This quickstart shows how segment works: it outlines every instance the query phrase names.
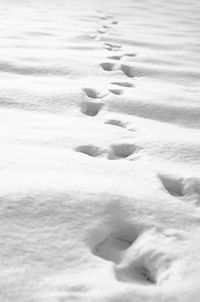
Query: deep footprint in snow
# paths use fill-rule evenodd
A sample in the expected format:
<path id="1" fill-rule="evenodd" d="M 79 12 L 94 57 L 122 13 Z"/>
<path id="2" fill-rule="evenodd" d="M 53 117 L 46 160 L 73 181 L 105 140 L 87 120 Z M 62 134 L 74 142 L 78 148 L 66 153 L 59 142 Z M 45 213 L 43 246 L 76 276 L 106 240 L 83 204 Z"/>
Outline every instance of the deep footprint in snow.
<path id="1" fill-rule="evenodd" d="M 124 56 L 120 55 L 114 55 L 106 57 L 109 59 L 116 60 L 122 60 L 120 59 Z"/>
<path id="2" fill-rule="evenodd" d="M 145 285 L 154 285 L 156 284 L 156 280 L 154 276 L 149 268 L 145 267 L 146 266 L 142 264 L 132 268 L 126 267 L 119 267 L 115 268 L 115 272 L 117 280 L 122 282 L 131 283 L 137 283 Z"/>
<path id="3" fill-rule="evenodd" d="M 123 73 L 128 77 L 132 78 L 136 76 L 136 72 L 135 72 L 134 68 L 128 65 L 122 64 L 120 68 Z"/>
<path id="4" fill-rule="evenodd" d="M 90 238 L 91 245 L 93 254 L 101 258 L 106 261 L 113 262 L 115 276 L 118 281 L 133 284 L 139 284 L 145 286 L 159 286 L 168 281 L 174 273 L 173 266 L 181 263 L 178 261 L 179 255 L 178 247 L 180 247 L 180 243 L 184 238 L 181 233 L 176 230 L 170 229 L 153 228 L 144 224 L 125 225 L 119 221 L 111 226 L 103 226 L 94 232 L 93 233 L 93 238 Z"/>
<path id="5" fill-rule="evenodd" d="M 80 109 L 83 114 L 87 115 L 92 117 L 97 115 L 100 111 L 104 105 L 103 103 L 99 102 L 85 101 L 80 104 Z"/>
<path id="6" fill-rule="evenodd" d="M 113 17 L 109 15 L 104 15 L 106 16 L 101 16 L 100 19 L 104 20 L 108 20 L 113 18 Z"/>
<path id="7" fill-rule="evenodd" d="M 83 88 L 82 90 L 87 97 L 93 99 L 101 99 L 109 94 L 109 92 L 107 91 L 101 91 L 101 92 L 96 90 L 92 88 Z"/>
<path id="8" fill-rule="evenodd" d="M 114 48 L 120 49 L 123 47 L 119 44 L 115 44 L 107 42 L 105 42 L 104 45 L 109 47 Z"/>
<path id="9" fill-rule="evenodd" d="M 104 241 L 100 243 L 95 247 L 94 254 L 106 260 L 115 262 L 116 263 L 120 262 L 122 255 L 123 251 L 124 251 L 132 244 L 129 241 L 122 238 L 117 235 L 110 234 Z"/>
<path id="10" fill-rule="evenodd" d="M 184 186 L 184 193 L 188 195 L 189 196 L 193 195 L 194 199 L 196 199 L 197 197 L 198 205 L 200 204 L 200 198 L 199 200 L 200 194 L 200 179 L 195 177 L 191 177 L 193 178 L 190 178 L 186 180 L 185 179 Z"/>
<path id="11" fill-rule="evenodd" d="M 123 94 L 123 90 L 119 89 L 109 89 L 110 92 L 116 95 L 122 95 Z"/>
<path id="12" fill-rule="evenodd" d="M 117 159 L 123 159 L 127 158 L 133 154 L 138 150 L 138 147 L 136 145 L 127 143 L 124 143 L 120 144 L 115 144 L 111 145 L 110 150 L 108 155 L 108 159 L 112 159 L 110 160 Z"/>
<path id="13" fill-rule="evenodd" d="M 103 70 L 108 71 L 114 71 L 118 69 L 117 65 L 109 62 L 103 62 L 105 63 L 101 63 L 100 66 L 101 66 Z"/>
<path id="14" fill-rule="evenodd" d="M 134 84 L 129 82 L 111 82 L 111 84 L 120 86 L 129 88 L 134 86 Z"/>
<path id="15" fill-rule="evenodd" d="M 126 54 L 116 55 L 109 56 L 106 58 L 110 59 L 115 60 L 120 60 L 125 57 L 134 57 L 137 55 L 133 53 L 124 53 Z"/>
<path id="16" fill-rule="evenodd" d="M 118 21 L 117 21 L 113 20 L 115 21 L 110 22 L 114 25 L 118 24 Z"/>
<path id="17" fill-rule="evenodd" d="M 119 120 L 115 119 L 111 119 L 105 122 L 105 124 L 107 124 L 117 126 L 123 128 L 127 127 L 126 126 L 126 124 Z"/>
<path id="18" fill-rule="evenodd" d="M 99 242 L 94 246 L 93 253 L 97 256 L 104 259 L 104 260 L 111 261 L 115 263 L 119 263 L 121 261 L 125 251 L 136 241 L 138 237 L 140 232 L 142 232 L 142 228 L 139 224 L 135 226 L 123 226 L 116 227 L 108 232 L 107 236 L 103 237 L 105 238 Z M 96 235 L 95 238 L 96 238 L 100 237 L 99 230 L 98 230 Z"/>
<path id="19" fill-rule="evenodd" d="M 166 175 L 159 175 L 160 180 L 162 184 L 167 192 L 174 196 L 180 197 L 184 196 L 184 190 L 183 183 L 183 179 L 179 178 L 176 178 L 172 176 Z"/>
<path id="20" fill-rule="evenodd" d="M 122 56 L 135 57 L 137 55 L 134 53 L 126 53 Z"/>
<path id="21" fill-rule="evenodd" d="M 102 27 L 106 29 L 110 29 L 112 27 L 109 25 L 103 25 Z"/>
<path id="22" fill-rule="evenodd" d="M 196 206 L 200 206 L 200 181 L 199 179 L 194 177 L 186 179 L 182 177 L 177 177 L 170 175 L 161 175 L 160 173 L 159 177 L 162 184 L 166 191 L 173 196 L 181 198 L 186 196 L 186 200 L 196 204 Z"/>
<path id="23" fill-rule="evenodd" d="M 157 232 L 149 230 L 141 235 L 134 244 L 130 246 L 123 258 L 120 264 L 115 267 L 115 271 L 116 277 L 120 282 L 137 283 L 143 285 L 153 286 L 157 286 L 161 285 L 168 280 L 173 273 L 172 266 L 177 263 L 176 259 L 178 255 L 173 252 L 177 249 L 177 244 L 174 250 L 174 243 L 175 238 L 168 237 L 164 234 Z"/>
<path id="24" fill-rule="evenodd" d="M 104 150 L 103 150 L 96 146 L 92 145 L 83 145 L 78 147 L 74 150 L 76 151 L 87 155 L 93 157 L 98 157 L 103 155 L 104 154 Z"/>
<path id="25" fill-rule="evenodd" d="M 104 46 L 107 50 L 112 51 L 118 51 L 123 47 L 121 45 L 109 43 L 107 42 L 103 44 L 105 45 Z"/>
<path id="26" fill-rule="evenodd" d="M 96 90 L 91 88 L 83 88 L 82 91 L 90 98 L 97 99 L 98 98 L 98 94 Z"/>
<path id="27" fill-rule="evenodd" d="M 104 34 L 108 31 L 105 29 L 99 29 L 96 31 L 100 34 Z"/>

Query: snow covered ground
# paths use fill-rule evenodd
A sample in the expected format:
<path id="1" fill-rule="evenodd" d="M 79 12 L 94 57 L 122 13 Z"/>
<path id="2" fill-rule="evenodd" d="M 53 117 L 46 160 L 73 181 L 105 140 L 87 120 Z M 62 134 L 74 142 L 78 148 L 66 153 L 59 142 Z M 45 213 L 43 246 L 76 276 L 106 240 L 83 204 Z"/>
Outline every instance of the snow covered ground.
<path id="1" fill-rule="evenodd" d="M 1 0 L 0 5 L 0 160 L 0 302 L 200 302 L 200 294 L 200 84 L 200 2 L 196 0 L 34 0 Z"/>

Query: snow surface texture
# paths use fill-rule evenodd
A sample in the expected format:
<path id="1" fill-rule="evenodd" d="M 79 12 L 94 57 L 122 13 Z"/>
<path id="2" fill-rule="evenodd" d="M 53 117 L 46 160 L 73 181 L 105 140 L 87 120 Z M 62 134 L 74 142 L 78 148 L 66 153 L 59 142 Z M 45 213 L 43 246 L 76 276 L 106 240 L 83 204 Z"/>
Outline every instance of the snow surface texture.
<path id="1" fill-rule="evenodd" d="M 0 302 L 200 302 L 200 292 L 200 124 L 200 2 L 196 0 L 140 0 L 33 0 L 2 0 L 0 4 L 0 88 L 0 131 L 1 143 L 0 156 L 1 194 L 0 211 Z"/>

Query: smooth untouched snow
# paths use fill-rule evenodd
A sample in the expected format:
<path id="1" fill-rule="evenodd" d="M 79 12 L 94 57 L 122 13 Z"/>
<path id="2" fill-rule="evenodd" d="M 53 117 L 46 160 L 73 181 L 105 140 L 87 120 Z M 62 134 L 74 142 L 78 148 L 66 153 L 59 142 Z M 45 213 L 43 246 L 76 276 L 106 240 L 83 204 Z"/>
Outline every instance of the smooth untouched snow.
<path id="1" fill-rule="evenodd" d="M 1 146 L 0 151 L 0 199 L 0 302 L 8 302 L 193 302 L 200 302 L 200 141 L 200 17 L 200 2 L 196 0 L 140 0 L 26 0 L 2 0 L 0 4 L 0 125 Z"/>

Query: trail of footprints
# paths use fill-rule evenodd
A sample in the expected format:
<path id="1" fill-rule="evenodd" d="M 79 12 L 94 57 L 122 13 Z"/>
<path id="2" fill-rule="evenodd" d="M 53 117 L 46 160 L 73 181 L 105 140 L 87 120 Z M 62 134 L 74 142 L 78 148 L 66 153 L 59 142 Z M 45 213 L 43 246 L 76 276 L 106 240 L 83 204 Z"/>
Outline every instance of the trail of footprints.
<path id="1" fill-rule="evenodd" d="M 102 15 L 102 12 L 97 12 L 100 13 L 99 19 L 104 22 L 96 31 L 96 34 L 89 34 L 89 36 L 91 39 L 95 39 L 99 40 L 99 35 L 102 36 L 100 35 L 105 35 L 113 26 L 118 24 L 119 23 L 115 20 L 113 20 L 113 17 L 108 15 Z"/>
<path id="2" fill-rule="evenodd" d="M 91 238 L 91 249 L 93 254 L 105 261 L 112 262 L 115 277 L 118 281 L 142 285 L 143 286 L 160 286 L 173 275 L 173 269 L 171 269 L 178 261 L 178 256 L 169 251 L 168 246 L 173 246 L 174 242 L 178 245 L 180 240 L 182 240 L 182 235 L 177 234 L 175 230 L 170 231 L 166 236 L 167 230 L 162 232 L 150 226 L 136 224 L 132 227 L 123 223 L 118 223 L 114 226 L 107 226 L 106 234 L 98 230 L 94 240 Z M 93 117 L 97 116 L 105 105 L 103 99 L 110 93 L 119 96 L 123 94 L 123 90 L 135 86 L 131 81 L 111 81 L 112 86 L 107 93 L 102 94 L 92 88 L 83 88 L 82 90 L 87 99 L 81 103 L 80 109 L 83 114 L 89 117 Z M 125 159 L 132 160 L 141 148 L 134 144 L 128 143 L 111 144 L 108 148 L 104 149 L 92 144 L 78 146 L 75 151 L 91 157 L 105 158 L 109 160 L 114 160 Z M 174 197 L 181 199 L 194 197 L 198 202 L 200 206 L 200 180 L 194 178 L 187 180 L 166 175 L 159 174 L 158 177 L 163 190 Z M 125 57 L 135 57 L 135 53 L 121 53 L 122 47 L 121 45 L 105 42 L 103 47 L 111 53 L 106 57 L 109 61 L 100 63 L 100 67 L 106 72 L 122 71 L 124 75 L 130 79 L 136 76 L 134 68 L 122 62 Z M 107 22 L 97 30 L 97 34 L 102 35 L 106 34 L 114 25 L 119 24 L 110 16 L 101 16 L 100 19 Z M 117 119 L 112 118 L 105 121 L 105 124 L 115 127 L 119 127 L 128 131 L 127 123 Z M 98 35 L 90 35 L 91 40 Z M 173 250 L 178 250 L 177 245 Z"/>
<path id="3" fill-rule="evenodd" d="M 82 90 L 88 99 L 83 101 L 80 105 L 80 109 L 82 113 L 88 116 L 93 117 L 97 116 L 98 114 L 105 105 L 102 99 L 110 93 L 119 96 L 123 94 L 123 88 L 130 88 L 134 86 L 133 83 L 126 81 L 114 81 L 110 83 L 112 86 L 116 86 L 116 88 L 110 88 L 107 94 L 103 94 L 97 93 L 96 89 L 88 88 L 83 88 Z M 105 71 L 109 71 L 122 70 L 126 76 L 130 77 L 134 76 L 128 66 L 124 64 L 116 64 L 112 62 L 104 62 L 99 65 Z M 97 30 L 97 34 L 104 34 L 108 32 L 113 26 L 118 24 L 118 21 L 114 20 L 112 16 L 105 15 L 100 11 L 96 12 L 100 14 L 99 18 L 105 22 L 102 24 L 101 28 Z M 112 54 L 106 57 L 112 61 L 119 61 L 126 57 L 133 57 L 136 55 L 133 53 L 127 53 L 123 54 Z M 104 46 L 107 50 L 111 52 L 120 51 L 122 47 L 121 45 L 105 42 Z M 122 127 L 123 122 L 111 120 L 107 120 L 106 124 Z M 89 37 L 92 39 L 97 36 L 95 34 L 91 34 Z"/>
<path id="4" fill-rule="evenodd" d="M 119 96 L 123 94 L 123 88 L 128 88 L 133 87 L 133 83 L 125 81 L 114 81 L 110 83 L 113 86 L 117 86 L 109 89 L 108 92 L 103 94 L 98 92 L 92 88 L 83 88 L 82 90 L 87 99 L 83 101 L 80 105 L 80 111 L 85 115 L 91 117 L 97 116 L 105 105 L 102 99 L 110 93 Z M 124 143 L 119 144 L 113 144 L 106 149 L 102 149 L 97 146 L 91 144 L 87 145 L 78 146 L 75 150 L 85 155 L 92 157 L 102 157 L 106 158 L 110 160 L 117 159 L 133 159 L 135 155 L 140 149 L 139 147 L 134 144 Z M 110 53 L 108 57 L 111 61 L 111 62 L 104 62 L 99 65 L 105 71 L 110 71 L 121 70 L 126 76 L 130 77 L 134 76 L 125 64 L 121 64 L 112 62 L 112 61 L 116 61 L 118 62 L 124 58 L 129 57 L 134 57 L 135 53 L 115 54 Z M 105 22 L 97 31 L 98 34 L 104 34 L 108 32 L 113 26 L 119 23 L 115 20 L 114 20 L 112 16 L 102 15 L 99 18 Z M 121 45 L 105 42 L 104 47 L 110 52 L 121 51 L 122 47 Z M 115 119 L 109 119 L 104 123 L 107 124 L 123 128 L 126 128 L 126 124 L 119 120 Z M 90 34 L 90 38 L 98 37 L 96 35 L 92 36 Z"/>
<path id="5" fill-rule="evenodd" d="M 107 50 L 112 53 L 112 52 L 116 52 L 118 53 L 108 55 L 107 58 L 108 59 L 112 61 L 118 61 L 118 63 L 116 64 L 112 62 L 104 62 L 100 64 L 101 68 L 105 71 L 114 71 L 121 70 L 127 77 L 132 78 L 136 76 L 135 71 L 131 66 L 124 64 L 119 64 L 119 60 L 120 61 L 127 57 L 134 57 L 137 55 L 134 53 L 122 53 L 122 45 L 117 44 L 106 41 L 103 46 Z M 102 20 L 107 23 L 103 23 L 99 29 L 97 29 L 97 34 L 91 34 L 88 36 L 92 39 L 99 39 L 99 35 L 104 35 L 114 26 L 118 24 L 118 21 L 114 20 L 112 16 L 107 15 L 103 15 L 101 11 L 96 11 L 101 14 L 100 15 L 100 20 Z M 133 84 L 128 82 L 115 82 L 114 85 L 118 85 L 124 87 L 133 87 Z M 121 93 L 122 95 L 122 89 L 121 91 L 120 95 Z M 112 94 L 112 90 L 111 88 L 111 92 Z"/>

